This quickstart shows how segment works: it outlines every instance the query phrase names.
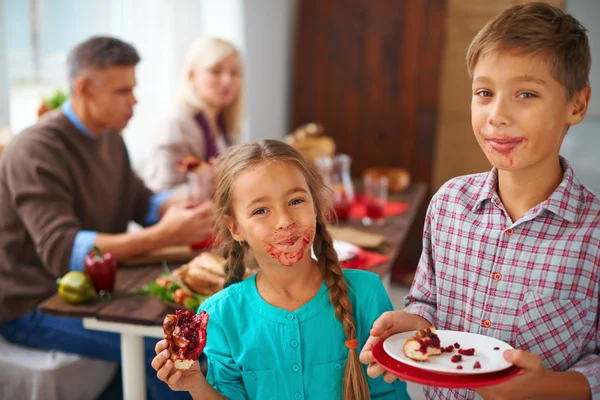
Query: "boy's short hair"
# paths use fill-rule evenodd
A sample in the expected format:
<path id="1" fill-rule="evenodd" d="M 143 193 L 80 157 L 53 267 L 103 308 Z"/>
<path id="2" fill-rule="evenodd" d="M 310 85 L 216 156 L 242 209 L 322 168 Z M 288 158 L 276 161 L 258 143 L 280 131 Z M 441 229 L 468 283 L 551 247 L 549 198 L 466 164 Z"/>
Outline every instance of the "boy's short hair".
<path id="1" fill-rule="evenodd" d="M 565 87 L 567 99 L 571 99 L 575 92 L 589 86 L 589 76 L 591 65 L 591 54 L 587 34 L 587 29 L 576 19 L 571 15 L 558 8 L 543 2 L 534 2 L 509 8 L 498 15 L 485 26 L 473 39 L 467 51 L 467 67 L 471 76 L 476 65 L 480 58 L 486 54 L 501 50 L 515 51 L 527 55 L 539 55 L 546 58 L 551 73 L 555 79 Z"/>

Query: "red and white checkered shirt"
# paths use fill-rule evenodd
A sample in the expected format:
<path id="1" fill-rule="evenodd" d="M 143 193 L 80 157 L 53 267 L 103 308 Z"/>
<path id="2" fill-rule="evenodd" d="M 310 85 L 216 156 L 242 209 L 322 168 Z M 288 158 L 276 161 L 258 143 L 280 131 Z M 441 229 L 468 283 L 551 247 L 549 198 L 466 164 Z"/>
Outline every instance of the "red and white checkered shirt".
<path id="1" fill-rule="evenodd" d="M 464 331 L 490 336 L 506 342 L 515 347 L 541 355 L 546 368 L 556 371 L 578 371 L 586 376 L 592 389 L 594 400 L 600 400 L 600 367 L 598 319 L 600 274 L 600 200 L 580 183 L 569 164 L 562 157 L 563 181 L 548 199 L 536 206 L 515 222 L 511 221 L 497 193 L 497 171 L 455 178 L 444 185 L 432 199 L 426 217 L 423 242 L 423 251 L 413 285 L 405 300 L 406 311 L 419 315 L 434 324 L 438 329 Z M 475 391 L 425 388 L 427 399 L 479 399 Z"/>

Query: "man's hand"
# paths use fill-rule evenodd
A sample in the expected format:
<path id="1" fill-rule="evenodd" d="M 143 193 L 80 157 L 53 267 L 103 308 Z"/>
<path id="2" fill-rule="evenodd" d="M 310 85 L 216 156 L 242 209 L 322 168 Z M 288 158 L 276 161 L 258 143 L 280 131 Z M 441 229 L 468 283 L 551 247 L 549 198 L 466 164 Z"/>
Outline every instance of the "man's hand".
<path id="1" fill-rule="evenodd" d="M 212 202 L 206 202 L 198 205 L 190 204 L 181 204 L 171 205 L 166 211 L 157 226 L 162 237 L 172 245 L 196 244 L 210 236 L 213 230 L 213 206 Z"/>
<path id="2" fill-rule="evenodd" d="M 383 367 L 376 363 L 373 358 L 372 351 L 375 344 L 385 339 L 394 334 L 413 330 L 424 329 L 432 325 L 428 321 L 416 315 L 408 313 L 404 311 L 396 310 L 398 311 L 388 311 L 381 315 L 374 323 L 370 332 L 370 336 L 360 354 L 360 361 L 368 365 L 367 373 L 371 378 L 375 378 L 383 374 L 385 381 L 390 383 L 398 378 L 394 375 L 384 371 Z"/>

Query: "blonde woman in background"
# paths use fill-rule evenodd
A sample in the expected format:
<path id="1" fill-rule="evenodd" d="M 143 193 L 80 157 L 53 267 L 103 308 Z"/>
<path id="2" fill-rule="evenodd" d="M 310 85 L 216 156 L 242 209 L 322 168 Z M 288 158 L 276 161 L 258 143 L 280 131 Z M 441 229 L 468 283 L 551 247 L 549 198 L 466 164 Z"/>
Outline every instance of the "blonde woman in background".
<path id="1" fill-rule="evenodd" d="M 186 57 L 181 79 L 181 84 L 176 111 L 160 129 L 155 136 L 153 149 L 145 171 L 145 181 L 149 188 L 156 191 L 174 189 L 178 191 L 193 190 L 192 197 L 196 197 L 198 190 L 206 192 L 211 189 L 196 186 L 209 184 L 210 180 L 201 182 L 187 182 L 190 176 L 176 167 L 177 162 L 190 156 L 202 161 L 211 161 L 229 146 L 238 142 L 244 101 L 243 84 L 243 71 L 240 53 L 234 45 L 220 38 L 206 37 L 197 40 L 193 43 Z M 196 188 L 187 187 L 188 183 Z"/>

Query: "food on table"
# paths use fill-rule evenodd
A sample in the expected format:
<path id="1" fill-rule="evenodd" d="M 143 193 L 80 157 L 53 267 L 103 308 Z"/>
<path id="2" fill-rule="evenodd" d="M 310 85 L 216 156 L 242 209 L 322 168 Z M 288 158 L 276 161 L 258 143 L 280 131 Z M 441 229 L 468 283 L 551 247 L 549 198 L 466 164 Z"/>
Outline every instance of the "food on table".
<path id="1" fill-rule="evenodd" d="M 222 289 L 226 277 L 225 268 L 226 260 L 218 255 L 208 252 L 203 252 L 188 263 L 178 268 L 171 272 L 165 264 L 165 272 L 154 281 L 146 285 L 141 289 L 141 293 L 153 295 L 166 302 L 175 304 L 191 310 L 197 310 L 200 304 L 208 297 Z M 245 278 L 255 273 L 254 269 L 246 268 Z"/>
<path id="2" fill-rule="evenodd" d="M 458 354 L 452 356 L 451 360 L 453 363 L 457 363 L 461 361 L 462 361 L 462 355 Z"/>
<path id="3" fill-rule="evenodd" d="M 189 288 L 184 287 L 183 283 L 179 282 L 174 279 L 170 270 L 165 265 L 165 273 L 160 276 L 154 281 L 147 284 L 139 291 L 143 294 L 150 294 L 166 302 L 174 304 L 177 307 L 181 306 L 191 310 L 197 310 L 199 306 L 207 297 L 193 292 Z"/>
<path id="4" fill-rule="evenodd" d="M 325 135 L 323 125 L 319 123 L 309 123 L 299 127 L 290 134 L 284 137 L 283 141 L 290 145 L 303 155 L 305 159 L 312 163 L 316 158 L 323 157 L 333 157 L 336 149 L 336 142 L 330 137 Z"/>
<path id="5" fill-rule="evenodd" d="M 173 272 L 173 278 L 180 281 L 191 290 L 197 293 L 205 296 L 209 296 L 222 289 L 225 281 L 226 274 L 225 270 L 226 260 L 222 257 L 216 254 L 209 252 L 203 252 L 188 263 L 179 268 Z M 245 277 L 248 277 L 255 272 L 247 267 Z"/>
<path id="6" fill-rule="evenodd" d="M 104 291 L 112 293 L 114 289 L 117 267 L 117 263 L 110 253 L 102 253 L 98 247 L 94 245 L 90 254 L 85 257 L 85 270 L 92 282 L 97 292 Z"/>
<path id="7" fill-rule="evenodd" d="M 388 178 L 388 187 L 391 192 L 402 192 L 410 186 L 410 174 L 408 170 L 402 168 L 388 167 L 374 167 L 366 169 L 363 173 L 363 177 L 371 176 L 376 178 L 379 177 L 384 176 Z"/>
<path id="8" fill-rule="evenodd" d="M 79 304 L 91 301 L 95 298 L 96 294 L 93 284 L 87 275 L 81 271 L 70 271 L 61 278 L 57 280 L 59 297 L 61 297 L 71 304 Z"/>
<path id="9" fill-rule="evenodd" d="M 170 358 L 173 362 L 176 369 L 185 370 L 190 369 L 200 356 L 206 344 L 207 336 L 207 327 L 209 318 L 209 314 L 203 310 L 199 315 L 189 310 L 177 310 L 175 314 L 167 314 L 164 319 L 163 326 L 164 336 L 168 343 L 168 349 L 170 354 Z"/>
<path id="10" fill-rule="evenodd" d="M 442 354 L 440 340 L 436 333 L 435 327 L 432 326 L 424 330 L 419 330 L 412 336 L 407 339 L 403 347 L 403 350 L 406 357 L 416 361 L 428 361 L 430 356 L 437 356 Z"/>
<path id="11" fill-rule="evenodd" d="M 222 289 L 225 279 L 225 266 L 226 260 L 219 256 L 209 252 L 203 252 L 188 263 L 182 266 L 173 272 L 174 278 L 183 282 L 189 288 L 195 292 L 202 295 L 209 296 Z"/>

